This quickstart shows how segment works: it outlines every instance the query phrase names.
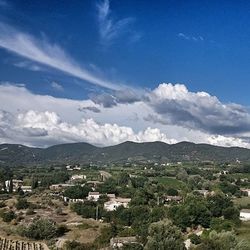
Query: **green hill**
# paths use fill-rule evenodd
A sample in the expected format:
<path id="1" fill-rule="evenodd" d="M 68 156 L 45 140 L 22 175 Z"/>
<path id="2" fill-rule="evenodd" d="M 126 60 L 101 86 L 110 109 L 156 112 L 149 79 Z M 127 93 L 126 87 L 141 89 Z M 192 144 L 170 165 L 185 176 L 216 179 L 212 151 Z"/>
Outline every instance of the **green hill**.
<path id="1" fill-rule="evenodd" d="M 125 142 L 117 145 L 106 147 L 98 147 L 85 143 L 76 143 L 55 145 L 44 149 L 40 148 L 34 148 L 21 145 L 11 144 L 0 144 L 0 165 L 17 165 L 52 164 L 62 163 L 66 164 L 79 163 L 97 163 L 104 164 L 109 163 L 142 162 L 146 161 L 161 162 L 194 161 L 203 161 L 230 162 L 238 160 L 245 162 L 250 161 L 250 150 L 245 148 L 233 147 L 222 147 L 205 144 L 198 144 L 187 142 L 183 142 L 175 144 L 168 144 L 161 142 L 149 142 L 145 143 Z"/>

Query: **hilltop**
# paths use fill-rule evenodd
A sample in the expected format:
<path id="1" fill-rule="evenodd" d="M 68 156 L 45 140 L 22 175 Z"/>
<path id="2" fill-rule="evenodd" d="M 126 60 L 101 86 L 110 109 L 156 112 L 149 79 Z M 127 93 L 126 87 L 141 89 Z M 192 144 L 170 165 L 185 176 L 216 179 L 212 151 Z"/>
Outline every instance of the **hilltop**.
<path id="1" fill-rule="evenodd" d="M 86 164 L 91 163 L 101 163 L 105 164 L 110 163 L 141 162 L 145 161 L 162 162 L 193 161 L 206 161 L 227 162 L 239 160 L 245 162 L 250 161 L 250 150 L 245 148 L 235 147 L 222 147 L 205 144 L 197 144 L 189 142 L 182 142 L 175 144 L 169 144 L 162 142 L 155 142 L 137 143 L 128 141 L 117 145 L 105 147 L 97 147 L 87 143 L 75 143 L 55 145 L 47 148 L 36 148 L 13 144 L 0 144 L 0 164 L 3 165 L 11 165 L 9 166 L 40 164 L 82 163 Z"/>

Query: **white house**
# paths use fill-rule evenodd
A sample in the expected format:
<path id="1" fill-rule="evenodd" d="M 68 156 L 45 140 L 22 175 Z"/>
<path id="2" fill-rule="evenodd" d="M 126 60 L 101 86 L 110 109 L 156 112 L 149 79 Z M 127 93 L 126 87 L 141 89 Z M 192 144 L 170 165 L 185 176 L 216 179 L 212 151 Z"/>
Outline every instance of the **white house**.
<path id="1" fill-rule="evenodd" d="M 111 194 L 107 194 L 107 196 L 111 201 L 111 199 L 115 199 L 116 198 L 115 194 L 109 193 Z"/>
<path id="2" fill-rule="evenodd" d="M 131 237 L 119 237 L 111 238 L 110 243 L 111 250 L 112 249 L 122 249 L 122 248 L 124 245 L 125 244 L 138 243 L 137 238 L 133 236 Z"/>
<path id="3" fill-rule="evenodd" d="M 86 175 L 72 175 L 71 178 L 72 181 L 77 180 L 81 180 L 86 179 Z"/>
<path id="4" fill-rule="evenodd" d="M 245 221 L 249 221 L 250 219 L 250 209 L 242 209 L 240 212 L 240 220 Z"/>
<path id="5" fill-rule="evenodd" d="M 104 203 L 104 209 L 107 211 L 113 211 L 117 209 L 118 207 L 122 205 L 122 203 L 114 201 L 110 200 L 112 201 L 108 201 Z"/>
<path id="6" fill-rule="evenodd" d="M 100 193 L 98 192 L 89 192 L 88 195 L 87 200 L 89 200 L 98 201 L 100 196 Z"/>
<path id="7" fill-rule="evenodd" d="M 24 193 L 28 192 L 32 192 L 32 187 L 30 186 L 22 186 L 21 188 Z"/>
<path id="8" fill-rule="evenodd" d="M 63 198 L 64 202 L 75 203 L 77 203 L 82 202 L 83 204 L 84 200 L 85 199 L 73 199 L 63 196 Z"/>
<path id="9" fill-rule="evenodd" d="M 132 200 L 129 198 L 122 198 L 118 197 L 116 198 L 112 198 L 111 200 L 104 203 L 104 209 L 108 211 L 112 211 L 116 210 L 119 206 L 128 207 L 128 203 Z"/>
<path id="10" fill-rule="evenodd" d="M 70 184 L 65 183 L 67 184 L 63 183 L 60 183 L 62 184 L 56 184 L 50 185 L 49 189 L 50 187 L 50 190 L 57 191 L 59 191 L 65 189 L 69 187 L 72 187 L 76 185 Z"/>
<path id="11" fill-rule="evenodd" d="M 242 192 L 246 192 L 248 197 L 250 197 L 250 189 L 241 189 Z"/>

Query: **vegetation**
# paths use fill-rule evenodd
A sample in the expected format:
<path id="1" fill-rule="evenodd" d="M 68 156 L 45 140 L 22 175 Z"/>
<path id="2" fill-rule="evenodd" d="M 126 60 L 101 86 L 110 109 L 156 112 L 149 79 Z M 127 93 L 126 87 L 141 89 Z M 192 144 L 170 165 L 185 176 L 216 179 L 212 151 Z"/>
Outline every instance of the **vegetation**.
<path id="1" fill-rule="evenodd" d="M 205 145 L 198 145 L 186 143 L 180 143 L 172 146 L 162 143 L 148 143 L 144 144 L 124 143 L 113 147 L 100 149 L 87 144 L 71 144 L 56 146 L 46 149 L 40 149 L 36 151 L 38 161 L 46 156 L 49 162 L 44 161 L 42 165 L 37 161 L 35 165 L 16 166 L 4 167 L 0 167 L 0 183 L 2 187 L 0 194 L 0 215 L 2 219 L 0 228 L 5 234 L 14 235 L 18 232 L 20 237 L 27 237 L 33 240 L 45 240 L 52 250 L 58 247 L 56 242 L 58 237 L 68 241 L 63 245 L 64 249 L 101 249 L 109 246 L 111 238 L 128 237 L 133 238 L 133 242 L 123 242 L 123 249 L 184 249 L 184 240 L 189 239 L 192 244 L 191 249 L 233 249 L 249 249 L 250 224 L 239 220 L 240 209 L 245 208 L 250 208 L 250 200 L 241 189 L 250 187 L 250 166 L 246 162 L 240 163 L 229 159 L 234 156 L 242 153 L 241 158 L 247 152 L 242 149 L 227 149 Z M 22 192 L 14 185 L 17 178 L 24 185 L 31 185 L 32 192 Z M 97 201 L 87 200 L 87 196 L 90 191 L 99 192 L 100 196 Z M 34 149 L 13 146 L 14 151 L 32 152 Z M 5 186 L 5 180 L 12 180 L 12 189 L 9 193 Z M 118 207 L 107 209 L 107 201 L 113 201 Z M 227 162 L 222 162 L 225 153 L 229 150 L 231 154 Z M 198 156 L 202 159 L 210 159 L 210 161 L 195 161 Z M 120 204 L 124 198 L 129 198 L 129 203 Z M 70 170 L 65 168 L 69 161 L 73 166 Z M 79 199 L 79 202 L 69 201 L 65 198 Z M 89 154 L 82 154 L 83 150 Z M 87 162 L 92 158 L 92 163 Z M 111 199 L 109 194 L 114 194 Z M 5 158 L 7 153 L 4 149 Z"/>

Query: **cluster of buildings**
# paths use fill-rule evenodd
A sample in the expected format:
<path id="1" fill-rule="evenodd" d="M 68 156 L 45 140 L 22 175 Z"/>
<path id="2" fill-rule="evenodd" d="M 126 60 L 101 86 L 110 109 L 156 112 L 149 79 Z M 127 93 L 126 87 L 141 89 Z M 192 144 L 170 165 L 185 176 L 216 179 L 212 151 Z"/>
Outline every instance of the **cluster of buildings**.
<path id="1" fill-rule="evenodd" d="M 115 194 L 107 194 L 107 196 L 109 200 L 104 203 L 104 209 L 107 211 L 113 211 L 117 209 L 118 207 L 122 206 L 126 208 L 131 200 L 131 198 L 128 198 L 116 197 Z M 101 198 L 99 197 L 103 194 L 98 193 L 100 192 L 96 192 L 92 191 L 94 192 L 89 192 L 87 197 L 86 198 L 86 199 L 83 198 L 73 199 L 66 197 L 62 196 L 64 201 L 66 202 L 73 203 L 80 202 L 84 202 L 85 200 L 98 202 L 97 201 Z"/>
<path id="2" fill-rule="evenodd" d="M 115 195 L 113 194 L 107 194 L 108 198 L 109 196 L 109 201 L 105 202 L 104 205 L 104 209 L 108 211 L 113 211 L 117 209 L 118 207 L 122 206 L 126 208 L 131 200 L 131 198 L 127 198 L 115 197 Z"/>
<path id="3" fill-rule="evenodd" d="M 14 192 L 17 192 L 21 190 L 25 193 L 30 192 L 32 192 L 32 187 L 27 185 L 23 185 L 23 180 L 13 179 L 11 180 L 6 180 L 5 183 L 5 188 L 7 192 L 10 192 L 12 188 L 13 193 Z"/>
<path id="4" fill-rule="evenodd" d="M 66 168 L 66 170 L 70 171 L 77 170 L 81 170 L 81 167 L 78 165 L 73 165 L 75 166 L 71 165 L 67 165 Z"/>

